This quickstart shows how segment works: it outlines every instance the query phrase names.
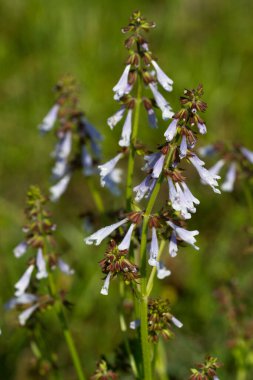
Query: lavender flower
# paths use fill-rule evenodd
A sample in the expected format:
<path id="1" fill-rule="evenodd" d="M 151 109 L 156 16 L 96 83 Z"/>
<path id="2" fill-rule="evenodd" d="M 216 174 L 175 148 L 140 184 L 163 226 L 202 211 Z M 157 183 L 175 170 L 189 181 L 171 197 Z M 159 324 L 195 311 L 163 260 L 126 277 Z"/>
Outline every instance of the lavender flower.
<path id="1" fill-rule="evenodd" d="M 127 233 L 120 244 L 118 245 L 118 249 L 121 250 L 128 250 L 130 246 L 132 234 L 134 229 L 136 225 L 132 223 L 129 228 L 129 229 Z"/>
<path id="2" fill-rule="evenodd" d="M 108 117 L 107 123 L 111 129 L 113 129 L 123 117 L 124 113 L 126 109 L 125 105 L 124 107 L 123 105 L 114 115 L 109 118 Z"/>
<path id="3" fill-rule="evenodd" d="M 172 141 L 175 136 L 177 132 L 177 125 L 178 121 L 177 119 L 173 119 L 172 121 L 165 132 L 164 135 L 166 139 L 166 141 Z"/>
<path id="4" fill-rule="evenodd" d="M 57 264 L 61 272 L 64 273 L 68 275 L 73 275 L 75 273 L 74 269 L 73 269 L 68 265 L 70 264 L 68 264 L 60 258 L 59 258 L 57 262 Z"/>
<path id="5" fill-rule="evenodd" d="M 55 151 L 53 152 L 53 156 L 57 158 L 57 160 L 60 159 L 66 159 L 69 155 L 71 151 L 72 141 L 72 133 L 69 131 L 64 134 L 64 135 L 60 140 L 56 147 Z"/>
<path id="6" fill-rule="evenodd" d="M 119 153 L 113 158 L 104 164 L 103 165 L 99 165 L 98 168 L 100 172 L 100 177 L 101 186 L 103 187 L 107 187 L 114 190 L 118 188 L 114 186 L 116 182 L 117 184 L 120 180 L 120 178 L 121 172 L 117 171 L 115 171 L 115 167 L 119 160 L 123 157 L 123 153 Z"/>
<path id="7" fill-rule="evenodd" d="M 248 161 L 253 164 L 253 151 L 251 151 L 244 147 L 241 147 L 241 152 Z"/>
<path id="8" fill-rule="evenodd" d="M 161 173 L 163 168 L 164 162 L 166 156 L 162 154 L 161 154 L 159 158 L 156 162 L 153 167 L 152 177 L 155 178 L 159 178 L 159 177 Z"/>
<path id="9" fill-rule="evenodd" d="M 166 265 L 162 264 L 164 263 L 160 261 L 156 263 L 157 271 L 157 278 L 161 280 L 171 275 L 171 271 L 164 266 Z"/>
<path id="10" fill-rule="evenodd" d="M 160 83 L 165 90 L 169 92 L 173 90 L 172 89 L 173 81 L 168 77 L 154 60 L 151 61 L 151 62 L 154 67 L 155 68 L 158 82 Z"/>
<path id="11" fill-rule="evenodd" d="M 194 156 L 189 157 L 189 159 L 198 172 L 203 182 L 211 186 L 214 192 L 220 194 L 220 190 L 216 188 L 218 185 L 217 179 L 221 178 L 220 177 L 220 176 L 214 174 L 214 175 L 205 168 L 202 166 L 204 166 L 204 162 L 199 159 L 196 155 L 192 155 Z"/>
<path id="12" fill-rule="evenodd" d="M 234 187 L 234 183 L 236 178 L 236 163 L 232 162 L 229 167 L 225 180 L 225 182 L 221 185 L 221 189 L 224 191 L 229 192 L 233 191 Z"/>
<path id="13" fill-rule="evenodd" d="M 157 264 L 157 258 L 159 251 L 159 247 L 158 240 L 155 227 L 152 227 L 152 238 L 150 248 L 150 257 L 148 261 L 148 263 L 152 266 L 156 266 Z"/>
<path id="14" fill-rule="evenodd" d="M 148 119 L 149 125 L 153 128 L 157 128 L 157 120 L 154 110 L 151 108 L 147 110 L 148 115 Z"/>
<path id="15" fill-rule="evenodd" d="M 128 220 L 128 218 L 124 218 L 124 219 L 116 223 L 109 226 L 107 226 L 97 231 L 88 237 L 84 239 L 85 243 L 89 245 L 93 244 L 98 245 L 108 236 L 116 229 L 127 222 Z"/>
<path id="16" fill-rule="evenodd" d="M 130 64 L 125 67 L 125 68 L 122 75 L 119 80 L 117 84 L 113 87 L 113 91 L 115 92 L 114 98 L 116 99 L 114 100 L 119 100 L 126 92 L 127 94 L 128 86 L 128 77 L 130 70 L 131 66 Z"/>
<path id="17" fill-rule="evenodd" d="M 111 275 L 111 272 L 109 272 L 105 280 L 102 288 L 100 293 L 103 295 L 108 295 L 109 288 Z"/>
<path id="18" fill-rule="evenodd" d="M 152 92 L 158 107 L 161 109 L 162 113 L 162 118 L 165 120 L 172 118 L 173 114 L 174 114 L 169 104 L 165 99 L 159 92 L 156 87 L 153 83 L 150 83 L 149 86 Z"/>
<path id="19" fill-rule="evenodd" d="M 169 243 L 169 253 L 171 257 L 175 257 L 177 255 L 178 249 L 176 234 L 174 230 L 173 230 L 171 234 L 171 237 Z"/>
<path id="20" fill-rule="evenodd" d="M 36 275 L 36 278 L 40 280 L 40 279 L 45 278 L 49 275 L 48 274 L 46 268 L 46 264 L 45 260 L 43 256 L 43 253 L 41 248 L 39 248 L 37 254 L 36 260 L 36 264 L 38 271 Z"/>
<path id="21" fill-rule="evenodd" d="M 20 243 L 15 247 L 13 252 L 15 257 L 18 258 L 22 256 L 26 253 L 27 249 L 27 244 L 26 242 L 22 242 Z"/>
<path id="22" fill-rule="evenodd" d="M 30 283 L 31 276 L 35 266 L 34 265 L 30 265 L 20 279 L 15 285 L 15 290 L 16 288 L 15 295 L 17 297 L 21 296 L 25 292 L 28 287 Z"/>
<path id="23" fill-rule="evenodd" d="M 55 104 L 50 110 L 43 120 L 41 124 L 38 126 L 39 130 L 43 133 L 46 133 L 50 131 L 53 127 L 56 121 L 60 106 L 58 105 L 60 104 Z"/>
<path id="24" fill-rule="evenodd" d="M 187 152 L 187 142 L 186 135 L 183 135 L 182 138 L 179 150 L 180 150 L 180 155 L 179 153 L 180 159 L 181 159 L 186 156 Z"/>
<path id="25" fill-rule="evenodd" d="M 119 142 L 119 145 L 123 147 L 127 147 L 130 145 L 130 141 L 132 129 L 132 116 L 133 110 L 129 108 L 125 122 L 123 126 L 121 138 Z"/>
<path id="26" fill-rule="evenodd" d="M 50 193 L 50 200 L 54 202 L 58 200 L 60 197 L 65 191 L 68 185 L 71 178 L 71 173 L 68 173 L 57 183 L 54 185 L 49 189 Z"/>
<path id="27" fill-rule="evenodd" d="M 171 317 L 171 321 L 176 327 L 181 328 L 183 327 L 183 323 L 173 316 Z"/>
<path id="28" fill-rule="evenodd" d="M 152 191 L 154 187 L 157 180 L 150 175 L 148 175 L 141 183 L 133 188 L 133 191 L 136 192 L 135 199 L 136 202 L 138 202 L 144 198 L 148 198 Z"/>
<path id="29" fill-rule="evenodd" d="M 26 322 L 31 316 L 34 312 L 39 306 L 38 302 L 37 304 L 36 304 L 32 306 L 31 306 L 25 310 L 20 314 L 18 318 L 19 320 L 20 325 L 23 326 L 27 323 Z"/>
<path id="30" fill-rule="evenodd" d="M 192 246 L 197 250 L 199 250 L 199 246 L 198 248 L 194 243 L 196 242 L 196 239 L 193 237 L 199 234 L 199 231 L 195 230 L 193 231 L 189 231 L 183 228 L 176 225 L 172 222 L 168 221 L 167 224 L 174 230 L 176 234 L 179 238 Z M 170 252 L 170 253 L 173 257 L 173 253 Z M 176 252 L 174 247 L 174 253 Z M 175 245 L 175 240 L 174 243 Z"/>
<path id="31" fill-rule="evenodd" d="M 122 174 L 122 170 L 117 168 L 114 168 L 111 172 L 104 177 L 101 177 L 101 186 L 104 187 L 108 188 L 111 192 L 113 194 L 117 196 L 120 195 L 120 191 L 117 185 L 120 183 L 121 183 Z"/>

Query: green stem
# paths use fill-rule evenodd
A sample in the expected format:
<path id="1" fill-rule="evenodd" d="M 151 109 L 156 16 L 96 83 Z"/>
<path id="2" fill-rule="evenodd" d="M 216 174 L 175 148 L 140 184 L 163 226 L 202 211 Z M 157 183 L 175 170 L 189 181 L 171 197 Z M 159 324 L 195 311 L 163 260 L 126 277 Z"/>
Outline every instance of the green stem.
<path id="1" fill-rule="evenodd" d="M 134 356 L 132 354 L 128 339 L 127 334 L 127 327 L 123 312 L 124 311 L 120 310 L 120 316 L 119 314 L 120 324 L 121 330 L 123 334 L 124 342 L 129 358 L 132 371 L 135 377 L 135 379 L 139 379 L 139 376 L 137 367 Z M 120 289 L 121 303 L 121 307 L 122 307 L 125 291 L 123 282 L 120 282 Z"/>
<path id="2" fill-rule="evenodd" d="M 143 219 L 140 250 L 140 260 L 141 264 L 140 266 L 141 278 L 140 282 L 141 294 L 140 317 L 141 325 L 141 341 L 143 361 L 144 380 L 152 380 L 152 368 L 151 361 L 150 344 L 148 340 L 148 304 L 147 281 L 147 267 L 146 250 L 147 246 L 148 226 L 148 221 L 158 195 L 164 177 L 162 173 L 157 181 L 149 200 Z M 172 156 L 174 151 L 174 147 L 170 146 L 170 150 L 165 163 L 165 168 L 169 167 Z"/>
<path id="3" fill-rule="evenodd" d="M 91 178 L 87 178 L 87 183 L 94 202 L 98 211 L 102 214 L 104 214 L 105 208 L 104 210 L 104 205 L 101 197 L 100 194 L 94 185 L 93 179 Z"/>
<path id="4" fill-rule="evenodd" d="M 134 163 L 135 153 L 135 146 L 138 133 L 139 121 L 140 112 L 141 96 L 141 89 L 142 91 L 141 80 L 140 75 L 138 75 L 137 84 L 137 93 L 135 109 L 134 120 L 132 130 L 131 139 L 131 143 L 129 148 L 129 152 L 128 167 L 127 174 L 126 195 L 126 200 L 127 210 L 130 211 L 131 209 L 132 190 L 133 184 Z"/>
<path id="5" fill-rule="evenodd" d="M 152 290 L 153 286 L 154 277 L 156 273 L 157 269 L 156 267 L 152 267 L 152 269 L 149 278 L 147 282 L 147 286 L 146 290 L 147 296 L 149 296 Z M 167 241 L 163 240 L 160 245 L 159 252 L 157 257 L 157 261 L 159 260 L 164 249 L 164 247 L 166 242 Z"/>
<path id="6" fill-rule="evenodd" d="M 51 294 L 56 300 L 56 305 L 55 303 L 56 311 L 57 315 L 61 325 L 63 332 L 72 360 L 79 380 L 85 380 L 85 376 L 83 372 L 80 359 L 71 333 L 69 329 L 68 323 L 65 315 L 61 301 L 61 300 L 57 299 L 57 294 L 55 284 L 52 277 L 51 273 L 48 273 L 48 277 L 49 289 Z"/>

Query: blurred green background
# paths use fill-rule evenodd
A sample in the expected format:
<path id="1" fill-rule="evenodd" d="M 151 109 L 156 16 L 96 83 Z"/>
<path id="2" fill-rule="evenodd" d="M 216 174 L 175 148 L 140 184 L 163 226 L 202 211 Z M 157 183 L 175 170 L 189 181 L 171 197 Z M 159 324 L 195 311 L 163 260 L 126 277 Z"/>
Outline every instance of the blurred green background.
<path id="1" fill-rule="evenodd" d="M 127 24 L 131 12 L 139 8 L 145 17 L 156 22 L 157 26 L 148 36 L 151 48 L 165 72 L 174 80 L 174 91 L 167 96 L 175 110 L 178 105 L 178 99 L 184 88 L 192 88 L 203 82 L 208 109 L 205 118 L 208 128 L 208 135 L 202 138 L 202 144 L 223 139 L 242 143 L 253 151 L 252 114 L 252 101 L 253 87 L 252 76 L 253 42 L 252 24 L 253 4 L 251 0 L 201 0 L 113 1 L 55 0 L 48 2 L 40 0 L 2 0 L 0 4 L 1 23 L 0 46 L 1 114 L 0 179 L 0 229 L 1 233 L 0 284 L 0 301 L 2 305 L 12 296 L 14 284 L 23 272 L 26 259 L 15 260 L 11 251 L 22 239 L 21 226 L 24 222 L 23 210 L 26 192 L 30 184 L 38 184 L 44 190 L 48 189 L 52 162 L 50 156 L 54 143 L 54 136 L 41 137 L 36 128 L 54 102 L 52 87 L 65 72 L 73 74 L 81 86 L 81 104 L 89 119 L 105 136 L 103 147 L 105 161 L 116 152 L 120 126 L 112 134 L 105 120 L 118 108 L 112 97 L 112 88 L 121 74 L 127 53 L 123 46 L 124 37 L 119 30 Z M 220 372 L 220 379 L 236 379 L 234 359 L 227 342 L 229 334 L 226 316 L 222 313 L 215 294 L 217 289 L 233 279 L 247 296 L 252 288 L 251 270 L 253 262 L 249 236 L 245 227 L 251 223 L 246 202 L 240 188 L 233 194 L 213 195 L 210 190 L 200 186 L 194 173 L 191 188 L 202 202 L 189 226 L 200 231 L 199 244 L 201 248 L 199 254 L 189 248 L 170 263 L 174 274 L 155 290 L 156 294 L 171 297 L 174 313 L 185 325 L 166 346 L 170 379 L 186 380 L 191 367 L 208 353 L 218 356 L 224 365 Z M 117 326 L 118 316 L 117 280 L 112 286 L 108 297 L 100 297 L 101 273 L 97 264 L 103 254 L 104 245 L 98 249 L 86 248 L 83 243 L 84 232 L 78 215 L 86 209 L 91 210 L 93 206 L 84 178 L 76 175 L 62 199 L 51 207 L 58 227 L 59 244 L 67 259 L 77 270 L 74 279 L 59 278 L 63 287 L 70 290 L 69 298 L 75 305 L 69 316 L 87 374 L 91 374 L 101 353 L 109 355 L 121 340 Z M 0 378 L 6 380 L 38 379 L 30 374 L 31 354 L 25 329 L 18 329 L 15 313 L 6 313 L 2 306 L 0 317 L 2 332 L 0 339 Z M 45 317 L 44 330 L 52 348 L 59 354 L 64 380 L 74 378 L 57 323 L 49 312 Z M 142 117 L 140 138 L 152 148 L 161 141 L 166 123 L 162 122 L 159 131 L 150 130 Z M 102 194 L 115 208 L 123 205 L 123 199 L 114 199 L 103 189 Z M 253 310 L 248 300 L 243 318 L 251 319 Z M 247 379 L 253 379 L 253 374 L 249 369 Z"/>

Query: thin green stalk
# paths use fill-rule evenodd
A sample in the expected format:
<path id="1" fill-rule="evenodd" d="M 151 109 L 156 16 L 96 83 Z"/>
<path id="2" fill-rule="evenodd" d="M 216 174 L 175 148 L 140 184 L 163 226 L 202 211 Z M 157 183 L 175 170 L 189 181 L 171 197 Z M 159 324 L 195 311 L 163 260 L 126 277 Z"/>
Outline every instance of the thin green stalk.
<path id="1" fill-rule="evenodd" d="M 121 330 L 123 334 L 124 342 L 129 358 L 130 363 L 132 370 L 133 373 L 135 377 L 135 379 L 139 379 L 139 376 L 137 367 L 134 356 L 132 354 L 128 339 L 127 334 L 127 327 L 124 316 L 124 315 L 121 309 L 120 312 L 120 316 L 119 314 L 120 324 Z M 124 295 L 125 294 L 124 283 L 122 282 L 120 282 L 120 289 L 121 303 L 121 307 L 122 307 Z"/>
<path id="2" fill-rule="evenodd" d="M 150 344 L 148 340 L 148 305 L 147 282 L 147 269 L 146 250 L 147 246 L 148 224 L 149 218 L 153 208 L 159 192 L 161 185 L 163 181 L 163 175 L 161 174 L 154 188 L 149 200 L 143 220 L 141 239 L 140 251 L 141 271 L 141 278 L 140 282 L 141 294 L 140 317 L 141 323 L 141 341 L 143 361 L 144 380 L 152 380 L 152 368 L 151 361 Z M 171 145 L 168 156 L 165 163 L 165 167 L 169 166 L 173 155 L 174 149 Z"/>
<path id="3" fill-rule="evenodd" d="M 93 179 L 92 178 L 88 178 L 87 181 L 88 186 L 91 194 L 93 198 L 93 200 L 96 206 L 98 211 L 102 214 L 104 214 L 105 211 L 103 202 L 99 192 L 98 191 L 94 185 Z"/>
<path id="4" fill-rule="evenodd" d="M 52 276 L 51 273 L 48 273 L 48 277 L 49 289 L 51 294 L 55 299 L 56 297 L 56 312 L 61 325 L 66 342 L 73 362 L 77 375 L 79 380 L 84 380 L 86 379 L 82 369 L 81 362 L 71 333 L 69 329 L 68 323 L 62 306 L 61 300 L 57 299 L 57 294 L 54 281 Z"/>
<path id="5" fill-rule="evenodd" d="M 155 266 L 153 266 L 149 278 L 147 282 L 147 285 L 146 290 L 147 296 L 149 296 L 152 290 L 153 286 L 154 277 L 156 273 L 157 269 Z M 165 243 L 166 243 L 165 240 L 163 240 L 160 245 L 159 252 L 157 257 L 157 261 L 159 260 L 164 249 Z"/>
<path id="6" fill-rule="evenodd" d="M 137 93 L 135 109 L 134 120 L 132 130 L 130 147 L 129 148 L 129 152 L 128 167 L 127 174 L 126 195 L 126 200 L 127 210 L 130 211 L 131 209 L 132 192 L 133 182 L 134 165 L 135 151 L 135 146 L 138 132 L 139 122 L 140 111 L 141 97 L 142 88 L 140 75 L 138 75 L 137 82 Z"/>

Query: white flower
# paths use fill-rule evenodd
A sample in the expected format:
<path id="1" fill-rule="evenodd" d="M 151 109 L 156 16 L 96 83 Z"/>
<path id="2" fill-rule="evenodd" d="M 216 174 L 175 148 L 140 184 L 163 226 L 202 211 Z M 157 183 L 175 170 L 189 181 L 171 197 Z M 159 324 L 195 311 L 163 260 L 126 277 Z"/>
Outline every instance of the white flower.
<path id="1" fill-rule="evenodd" d="M 173 119 L 171 123 L 169 125 L 166 131 L 165 131 L 164 135 L 166 139 L 166 141 L 172 141 L 175 136 L 177 132 L 177 124 L 178 120 L 177 119 Z"/>
<path id="2" fill-rule="evenodd" d="M 229 192 L 233 191 L 234 187 L 234 183 L 236 178 L 236 164 L 233 162 L 232 162 L 229 167 L 224 183 L 221 185 L 221 189 L 224 191 Z"/>
<path id="3" fill-rule="evenodd" d="M 58 159 L 66 159 L 69 155 L 71 151 L 72 141 L 72 134 L 69 130 L 59 142 L 56 147 L 55 151 L 53 152 L 53 156 L 57 158 Z"/>
<path id="4" fill-rule="evenodd" d="M 155 227 L 152 227 L 152 236 L 150 248 L 150 257 L 148 261 L 149 265 L 154 266 L 158 265 L 157 264 L 157 259 L 156 261 L 159 251 L 159 246 L 156 231 Z"/>
<path id="5" fill-rule="evenodd" d="M 164 162 L 166 156 L 162 154 L 161 155 L 159 159 L 158 159 L 153 168 L 152 177 L 155 178 L 159 178 L 159 177 L 161 173 L 163 168 Z"/>
<path id="6" fill-rule="evenodd" d="M 26 322 L 34 312 L 39 306 L 39 304 L 38 303 L 28 308 L 20 314 L 18 318 L 19 318 L 19 322 L 21 326 L 24 326 Z"/>
<path id="7" fill-rule="evenodd" d="M 152 92 L 158 107 L 161 109 L 162 113 L 162 118 L 165 120 L 172 118 L 173 114 L 172 110 L 169 104 L 166 100 L 159 92 L 156 87 L 153 83 L 150 83 L 149 86 Z"/>
<path id="8" fill-rule="evenodd" d="M 134 229 L 136 225 L 135 224 L 131 224 L 128 230 L 128 231 L 125 236 L 121 243 L 118 245 L 118 249 L 121 250 L 128 250 L 130 246 L 132 234 Z"/>
<path id="9" fill-rule="evenodd" d="M 151 174 L 150 176 L 149 174 L 141 183 L 133 188 L 133 191 L 136 192 L 135 199 L 136 202 L 138 202 L 144 198 L 144 197 L 147 198 L 150 194 L 156 182 L 156 179 L 152 178 Z"/>
<path id="10" fill-rule="evenodd" d="M 125 105 L 124 107 L 123 105 L 114 115 L 107 119 L 107 123 L 111 129 L 113 129 L 123 117 L 124 113 L 126 109 Z"/>
<path id="11" fill-rule="evenodd" d="M 224 165 L 225 164 L 225 160 L 221 159 L 218 162 L 209 169 L 209 172 L 214 175 L 218 175 L 220 171 Z"/>
<path id="12" fill-rule="evenodd" d="M 62 177 L 67 172 L 68 166 L 67 161 L 63 159 L 60 159 L 56 161 L 54 166 L 52 170 L 52 173 L 55 179 L 58 179 Z"/>
<path id="13" fill-rule="evenodd" d="M 16 290 L 15 292 L 15 296 L 18 297 L 22 295 L 25 291 L 29 285 L 30 283 L 31 276 L 34 269 L 34 265 L 30 265 L 20 279 L 14 286 Z"/>
<path id="14" fill-rule="evenodd" d="M 73 269 L 68 265 L 70 264 L 68 264 L 60 258 L 59 258 L 57 262 L 58 268 L 59 266 L 60 271 L 68 275 L 73 275 L 75 273 L 74 269 Z"/>
<path id="15" fill-rule="evenodd" d="M 109 285 L 110 284 L 111 272 L 109 272 L 104 282 L 104 284 L 102 288 L 100 293 L 103 295 L 108 295 Z"/>
<path id="16" fill-rule="evenodd" d="M 113 91 L 117 94 L 115 94 L 118 100 L 120 98 L 126 93 L 125 91 L 127 90 L 128 86 L 128 77 L 131 66 L 130 64 L 126 66 L 121 77 L 120 78 L 118 82 L 113 88 Z"/>
<path id="17" fill-rule="evenodd" d="M 244 147 L 240 147 L 242 148 L 240 149 L 242 153 L 249 162 L 253 164 L 253 151 L 251 151 Z"/>
<path id="18" fill-rule="evenodd" d="M 171 257 L 175 257 L 176 256 L 178 251 L 177 240 L 175 231 L 172 231 L 170 240 L 169 245 L 169 253 Z"/>
<path id="19" fill-rule="evenodd" d="M 41 248 L 39 248 L 37 253 L 36 260 L 36 264 L 38 271 L 36 275 L 36 278 L 40 280 L 40 279 L 45 278 L 49 275 L 48 274 L 46 268 L 46 263 L 44 258 L 43 253 Z"/>
<path id="20" fill-rule="evenodd" d="M 173 316 L 171 317 L 171 321 L 176 327 L 181 328 L 183 326 L 182 322 L 178 320 L 178 319 Z"/>
<path id="21" fill-rule="evenodd" d="M 215 187 L 218 186 L 217 178 L 218 180 L 220 177 L 219 175 L 213 174 L 203 167 L 204 163 L 204 162 L 199 159 L 196 155 L 191 156 L 193 157 L 189 157 L 189 159 L 196 169 L 198 171 L 199 175 L 203 182 L 211 186 L 214 192 L 220 194 L 220 190 Z"/>
<path id="22" fill-rule="evenodd" d="M 161 262 L 157 262 L 157 278 L 162 280 L 163 279 L 171 275 L 171 271 L 167 269 L 163 263 L 163 262 L 159 261 Z"/>
<path id="23" fill-rule="evenodd" d="M 206 125 L 203 123 L 197 123 L 197 126 L 199 130 L 200 134 L 206 134 L 207 130 Z"/>
<path id="24" fill-rule="evenodd" d="M 54 202 L 55 200 L 56 202 L 65 191 L 68 185 L 71 178 L 71 173 L 67 174 L 57 183 L 49 189 L 50 193 L 50 200 Z"/>
<path id="25" fill-rule="evenodd" d="M 206 156 L 210 156 L 214 154 L 216 150 L 215 151 L 214 145 L 210 144 L 208 145 L 207 145 L 198 149 L 199 154 L 204 157 Z"/>
<path id="26" fill-rule="evenodd" d="M 130 141 L 132 129 L 132 116 L 133 110 L 131 109 L 129 109 L 126 119 L 124 123 L 122 131 L 121 138 L 119 142 L 119 145 L 123 147 L 127 147 L 130 145 Z"/>
<path id="27" fill-rule="evenodd" d="M 199 246 L 198 248 L 194 243 L 196 242 L 195 236 L 199 234 L 199 231 L 195 230 L 193 231 L 189 231 L 181 227 L 180 227 L 169 221 L 166 223 L 174 230 L 176 234 L 179 238 L 192 246 L 197 250 L 199 250 Z"/>
<path id="28" fill-rule="evenodd" d="M 53 106 L 45 117 L 42 122 L 38 127 L 41 132 L 45 133 L 51 130 L 52 129 L 57 118 L 58 113 L 60 106 L 57 104 Z"/>
<path id="29" fill-rule="evenodd" d="M 155 69 L 156 70 L 157 78 L 158 81 L 166 91 L 172 91 L 172 89 L 173 81 L 168 77 L 154 60 L 151 61 L 151 62 Z"/>
<path id="30" fill-rule="evenodd" d="M 29 293 L 24 293 L 17 297 L 13 298 L 8 301 L 5 305 L 5 308 L 9 310 L 10 309 L 12 309 L 18 305 L 21 305 L 30 304 L 38 300 L 38 298 L 36 295 Z"/>
<path id="31" fill-rule="evenodd" d="M 97 231 L 88 237 L 84 239 L 85 243 L 89 245 L 93 244 L 98 245 L 108 236 L 116 229 L 127 222 L 128 220 L 128 218 L 124 218 L 124 219 L 112 225 L 108 226 L 105 227 Z"/>
<path id="32" fill-rule="evenodd" d="M 180 153 L 179 155 L 181 160 L 183 158 L 186 156 L 187 152 L 187 140 L 185 135 L 183 135 L 181 140 L 180 149 L 179 147 Z"/>
<path id="33" fill-rule="evenodd" d="M 118 162 L 123 156 L 123 153 L 119 153 L 119 154 L 115 156 L 115 157 L 104 164 L 103 165 L 99 165 L 98 168 L 100 172 L 101 179 L 106 176 L 110 173 L 111 173 L 114 168 Z M 103 187 L 102 181 L 101 184 Z"/>
<path id="34" fill-rule="evenodd" d="M 22 256 L 26 253 L 27 249 L 27 244 L 26 242 L 22 242 L 20 243 L 14 248 L 13 252 L 15 257 L 18 258 Z"/>

